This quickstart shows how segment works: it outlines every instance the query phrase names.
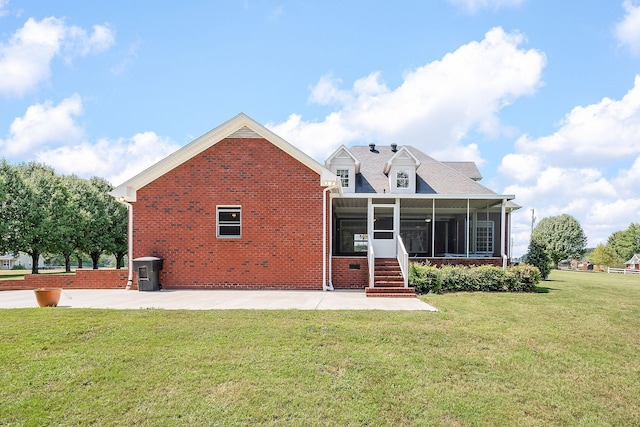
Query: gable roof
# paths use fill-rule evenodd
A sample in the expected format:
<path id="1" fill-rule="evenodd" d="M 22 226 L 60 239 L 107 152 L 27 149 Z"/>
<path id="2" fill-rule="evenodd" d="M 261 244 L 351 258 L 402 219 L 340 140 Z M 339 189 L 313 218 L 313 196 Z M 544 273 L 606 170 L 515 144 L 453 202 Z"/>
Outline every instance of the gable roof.
<path id="1" fill-rule="evenodd" d="M 141 188 L 226 138 L 230 137 L 239 138 L 263 138 L 293 157 L 307 167 L 320 175 L 320 186 L 329 186 L 334 184 L 337 179 L 333 173 L 315 160 L 242 112 L 184 146 L 176 151 L 120 185 L 108 194 L 118 199 L 132 202 L 136 201 L 136 191 Z"/>
<path id="2" fill-rule="evenodd" d="M 338 159 L 350 159 L 354 162 L 355 168 L 355 173 L 360 173 L 360 161 L 348 150 L 346 146 L 342 145 L 325 161 L 325 167 L 329 168 L 329 166 L 333 160 Z"/>
<path id="3" fill-rule="evenodd" d="M 403 146 L 393 154 L 387 161 L 384 166 L 384 173 L 388 174 L 392 166 L 396 160 L 403 160 L 407 159 L 412 161 L 415 164 L 416 168 L 420 166 L 421 162 L 412 152 L 405 147 L 407 146 Z"/>
<path id="4" fill-rule="evenodd" d="M 634 254 L 634 256 L 628 261 L 624 264 L 631 265 L 640 264 L 640 254 Z"/>

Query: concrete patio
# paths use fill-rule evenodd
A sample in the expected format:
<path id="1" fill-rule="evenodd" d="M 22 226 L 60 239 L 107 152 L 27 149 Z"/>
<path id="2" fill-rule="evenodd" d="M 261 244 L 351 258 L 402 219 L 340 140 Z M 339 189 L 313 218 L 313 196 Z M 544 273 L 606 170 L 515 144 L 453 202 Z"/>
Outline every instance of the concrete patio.
<path id="1" fill-rule="evenodd" d="M 245 309 L 277 310 L 286 309 L 311 310 L 397 310 L 420 311 L 437 311 L 437 309 L 417 298 L 366 298 L 364 291 L 290 291 L 268 290 L 254 291 L 244 290 L 166 290 L 151 292 L 143 292 L 132 290 L 100 290 L 71 289 L 63 291 L 58 308 L 130 309 L 205 310 Z M 0 291 L 0 308 L 25 308 L 38 307 L 33 290 Z"/>

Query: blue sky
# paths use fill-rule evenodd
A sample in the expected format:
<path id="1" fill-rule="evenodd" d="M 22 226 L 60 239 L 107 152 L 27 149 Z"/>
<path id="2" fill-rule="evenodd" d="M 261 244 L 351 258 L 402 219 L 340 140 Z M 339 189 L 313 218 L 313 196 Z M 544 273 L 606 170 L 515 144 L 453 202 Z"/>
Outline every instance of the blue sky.
<path id="1" fill-rule="evenodd" d="M 533 208 L 538 219 L 568 212 L 580 221 L 593 247 L 640 218 L 640 65 L 640 2 L 636 0 L 563 2 L 544 0 L 321 1 L 270 1 L 266 0 L 159 2 L 101 2 L 0 0 L 0 155 L 13 163 L 34 160 L 52 165 L 61 173 L 104 177 L 117 184 L 242 111 L 321 162 L 341 144 L 396 143 L 416 146 L 439 160 L 476 160 L 484 177 L 483 183 L 499 193 L 514 194 L 522 209 L 514 216 L 514 254 L 526 252 Z"/>

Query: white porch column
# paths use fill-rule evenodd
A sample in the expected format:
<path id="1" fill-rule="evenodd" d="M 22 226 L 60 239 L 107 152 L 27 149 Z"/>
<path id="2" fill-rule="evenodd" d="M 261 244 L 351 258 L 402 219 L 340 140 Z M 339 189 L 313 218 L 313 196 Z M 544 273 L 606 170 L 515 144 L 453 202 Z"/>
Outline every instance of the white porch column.
<path id="1" fill-rule="evenodd" d="M 500 242 L 501 246 L 501 254 L 503 262 L 503 268 L 507 268 L 507 258 L 505 250 L 505 243 L 506 221 L 506 199 L 503 199 L 501 205 L 501 238 Z"/>
<path id="2" fill-rule="evenodd" d="M 436 222 L 435 209 L 435 199 L 436 198 L 432 199 L 432 219 L 431 224 L 432 228 L 431 233 L 431 256 L 435 258 L 435 226 Z"/>
<path id="3" fill-rule="evenodd" d="M 469 258 L 469 254 L 470 232 L 470 202 L 468 198 L 467 200 L 467 204 L 466 221 L 465 227 L 466 227 L 465 232 L 466 240 L 465 238 L 466 253 L 466 257 Z"/>

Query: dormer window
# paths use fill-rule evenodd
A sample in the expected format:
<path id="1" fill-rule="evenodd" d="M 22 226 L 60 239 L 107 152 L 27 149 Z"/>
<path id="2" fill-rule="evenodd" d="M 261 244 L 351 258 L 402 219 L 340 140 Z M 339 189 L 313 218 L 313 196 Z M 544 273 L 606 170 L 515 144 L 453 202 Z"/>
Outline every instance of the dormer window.
<path id="1" fill-rule="evenodd" d="M 336 172 L 337 177 L 340 179 L 341 185 L 344 189 L 349 187 L 349 170 L 347 169 L 337 169 Z"/>
<path id="2" fill-rule="evenodd" d="M 396 188 L 400 189 L 404 189 L 409 188 L 410 180 L 409 172 L 405 170 L 399 170 L 397 171 L 396 172 Z"/>
<path id="3" fill-rule="evenodd" d="M 394 152 L 395 154 L 385 163 L 384 172 L 388 178 L 388 184 L 391 193 L 398 193 L 411 194 L 416 192 L 416 172 L 421 163 L 419 159 L 412 154 L 410 150 L 405 147 L 401 147 Z"/>
<path id="4" fill-rule="evenodd" d="M 337 151 L 326 160 L 325 165 L 328 169 L 336 175 L 340 180 L 343 193 L 355 193 L 356 176 L 360 171 L 360 163 L 345 146 L 341 146 Z"/>

